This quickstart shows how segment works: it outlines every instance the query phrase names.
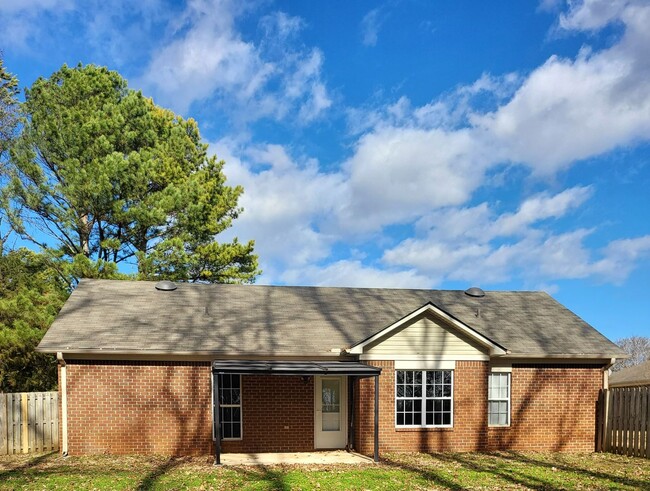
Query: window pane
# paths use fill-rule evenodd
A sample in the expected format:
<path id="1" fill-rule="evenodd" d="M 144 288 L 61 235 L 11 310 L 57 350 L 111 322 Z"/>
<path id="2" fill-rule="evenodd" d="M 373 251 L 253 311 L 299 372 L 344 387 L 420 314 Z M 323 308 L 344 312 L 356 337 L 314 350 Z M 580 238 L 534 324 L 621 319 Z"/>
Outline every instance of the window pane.
<path id="1" fill-rule="evenodd" d="M 411 371 L 406 371 L 405 374 L 405 382 L 408 384 L 412 384 L 413 382 L 413 372 Z"/>
<path id="2" fill-rule="evenodd" d="M 414 383 L 417 384 L 421 385 L 422 383 L 422 372 L 420 371 L 416 371 L 418 372 L 414 372 Z"/>
<path id="3" fill-rule="evenodd" d="M 416 397 L 422 397 L 422 386 L 420 385 L 415 385 L 413 388 L 413 396 Z"/>
<path id="4" fill-rule="evenodd" d="M 411 412 L 405 414 L 405 424 L 408 425 L 412 425 L 413 423 L 413 416 Z"/>
<path id="5" fill-rule="evenodd" d="M 399 412 L 403 412 L 404 410 L 404 405 L 405 401 L 403 400 L 398 400 L 397 403 L 397 411 Z"/>
<path id="6" fill-rule="evenodd" d="M 396 383 L 399 384 L 404 384 L 405 380 L 403 379 L 405 378 L 404 375 L 405 372 L 401 370 L 398 370 L 396 375 Z"/>
<path id="7" fill-rule="evenodd" d="M 396 391 L 397 398 L 398 397 L 404 397 L 404 387 L 400 385 L 398 385 Z"/>
<path id="8" fill-rule="evenodd" d="M 447 370 L 443 372 L 443 382 L 446 384 L 451 384 L 452 382 L 452 372 L 449 370 Z"/>
<path id="9" fill-rule="evenodd" d="M 444 386 L 443 387 L 443 397 L 451 397 L 452 393 L 452 389 L 451 385 L 446 385 Z"/>
<path id="10" fill-rule="evenodd" d="M 422 424 L 421 417 L 422 417 L 421 412 L 416 412 L 415 414 L 414 412 L 414 417 L 413 424 L 416 425 L 420 425 Z"/>
<path id="11" fill-rule="evenodd" d="M 241 438 L 241 427 L 240 423 L 234 423 L 232 432 L 233 434 L 233 438 Z"/>
<path id="12" fill-rule="evenodd" d="M 404 414 L 399 412 L 397 414 L 397 425 L 404 425 Z"/>

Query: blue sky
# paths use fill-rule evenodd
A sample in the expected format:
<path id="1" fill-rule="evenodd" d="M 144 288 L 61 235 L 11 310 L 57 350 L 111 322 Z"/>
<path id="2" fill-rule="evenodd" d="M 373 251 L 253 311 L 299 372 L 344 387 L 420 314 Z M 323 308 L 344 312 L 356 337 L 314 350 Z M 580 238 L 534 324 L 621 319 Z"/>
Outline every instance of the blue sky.
<path id="1" fill-rule="evenodd" d="M 258 282 L 276 284 L 425 288 L 544 289 L 611 338 L 650 333 L 650 193 L 650 1 L 610 0 L 515 2 L 397 0 L 382 2 L 227 1 L 101 0 L 1 0 L 2 48 L 6 65 L 25 86 L 66 64 L 95 63 L 115 69 L 159 104 L 196 119 L 212 151 L 225 160 L 228 180 L 246 188 L 241 203 L 245 211 L 225 238 L 255 239 L 264 272 Z"/>

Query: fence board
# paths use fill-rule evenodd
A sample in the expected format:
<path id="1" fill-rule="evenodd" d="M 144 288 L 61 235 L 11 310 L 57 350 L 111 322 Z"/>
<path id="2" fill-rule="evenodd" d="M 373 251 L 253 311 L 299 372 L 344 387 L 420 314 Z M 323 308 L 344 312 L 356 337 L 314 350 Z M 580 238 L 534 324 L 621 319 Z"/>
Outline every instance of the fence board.
<path id="1" fill-rule="evenodd" d="M 0 455 L 39 452 L 58 450 L 58 392 L 38 392 L 36 393 L 0 393 Z"/>
<path id="2" fill-rule="evenodd" d="M 0 394 L 0 455 L 8 454 L 8 443 L 7 439 L 8 431 L 7 426 L 8 422 L 7 417 L 7 399 L 5 394 Z"/>
<path id="3" fill-rule="evenodd" d="M 51 418 L 50 426 L 52 437 L 52 449 L 59 450 L 59 423 L 58 419 L 59 415 L 58 392 L 50 392 L 50 405 L 52 413 Z"/>
<path id="4" fill-rule="evenodd" d="M 611 388 L 603 391 L 602 395 L 599 399 L 599 407 L 597 411 L 599 437 L 598 443 L 603 451 L 630 456 L 650 458 L 650 386 L 632 387 Z"/>

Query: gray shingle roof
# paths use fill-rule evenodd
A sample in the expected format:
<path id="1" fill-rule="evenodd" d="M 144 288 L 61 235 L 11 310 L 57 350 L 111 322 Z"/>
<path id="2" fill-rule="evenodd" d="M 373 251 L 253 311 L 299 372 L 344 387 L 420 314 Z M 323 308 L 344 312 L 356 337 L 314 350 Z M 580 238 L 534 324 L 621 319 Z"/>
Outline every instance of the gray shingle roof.
<path id="1" fill-rule="evenodd" d="M 543 292 L 518 292 L 488 291 L 483 299 L 471 297 L 460 291 L 264 286 L 254 285 L 225 285 L 179 284 L 177 290 L 170 292 L 157 291 L 153 282 L 82 280 L 39 345 L 39 350 L 48 352 L 89 350 L 162 352 L 169 353 L 205 353 L 243 355 L 318 355 L 356 344 L 430 302 L 516 355 L 587 355 L 618 356 L 623 352 L 593 328 Z"/>
<path id="2" fill-rule="evenodd" d="M 610 386 L 627 386 L 650 385 L 650 360 L 649 360 L 641 364 L 625 368 L 611 374 L 609 378 L 609 382 Z"/>

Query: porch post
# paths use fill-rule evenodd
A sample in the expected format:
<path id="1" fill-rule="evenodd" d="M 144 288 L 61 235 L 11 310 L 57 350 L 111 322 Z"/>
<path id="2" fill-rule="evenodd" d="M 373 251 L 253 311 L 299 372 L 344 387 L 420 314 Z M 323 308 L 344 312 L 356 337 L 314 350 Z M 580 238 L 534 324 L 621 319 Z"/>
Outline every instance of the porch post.
<path id="1" fill-rule="evenodd" d="M 219 383 L 219 374 L 213 372 L 212 376 L 213 378 L 213 433 L 215 441 L 215 460 L 214 465 L 221 465 L 221 442 L 220 419 Z"/>
<path id="2" fill-rule="evenodd" d="M 375 374 L 375 385 L 374 418 L 374 461 L 379 463 L 379 376 Z"/>
<path id="3" fill-rule="evenodd" d="M 354 413 L 355 409 L 354 392 L 354 385 L 357 378 L 353 376 L 348 376 L 348 409 L 349 413 L 348 418 L 349 422 L 348 441 L 348 450 L 352 451 L 354 448 L 355 426 Z"/>

